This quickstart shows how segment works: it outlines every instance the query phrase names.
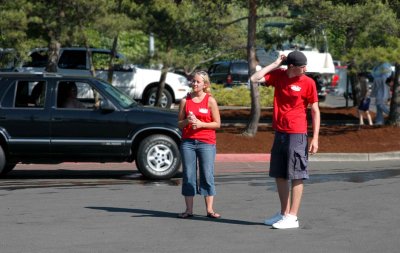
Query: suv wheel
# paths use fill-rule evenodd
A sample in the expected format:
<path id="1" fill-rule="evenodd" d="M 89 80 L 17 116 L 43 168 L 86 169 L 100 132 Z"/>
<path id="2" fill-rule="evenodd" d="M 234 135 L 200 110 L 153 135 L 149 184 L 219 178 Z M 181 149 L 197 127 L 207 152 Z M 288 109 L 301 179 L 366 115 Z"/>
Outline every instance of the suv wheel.
<path id="1" fill-rule="evenodd" d="M 148 92 L 145 99 L 145 105 L 149 105 L 153 106 L 155 105 L 157 92 L 158 87 L 152 87 Z M 172 96 L 169 91 L 164 88 L 163 93 L 161 99 L 161 107 L 164 108 L 170 108 L 172 104 Z"/>
<path id="2" fill-rule="evenodd" d="M 11 164 L 6 162 L 6 156 L 2 147 L 0 145 L 0 174 L 3 175 L 4 175 L 11 171 L 16 165 L 17 164 Z"/>
<path id="3" fill-rule="evenodd" d="M 136 161 L 137 166 L 139 171 L 146 177 L 152 179 L 165 179 L 173 177 L 179 169 L 181 161 L 178 145 L 176 143 L 173 139 L 165 135 L 152 135 L 145 138 L 139 145 Z"/>

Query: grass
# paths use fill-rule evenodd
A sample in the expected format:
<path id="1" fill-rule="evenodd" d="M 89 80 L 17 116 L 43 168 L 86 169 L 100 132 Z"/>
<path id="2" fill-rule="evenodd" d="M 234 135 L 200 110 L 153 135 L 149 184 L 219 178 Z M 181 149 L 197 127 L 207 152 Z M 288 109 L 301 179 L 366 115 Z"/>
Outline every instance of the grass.
<path id="1" fill-rule="evenodd" d="M 251 98 L 250 89 L 245 85 L 234 86 L 233 88 L 225 88 L 221 85 L 216 84 L 212 84 L 212 94 L 215 98 L 220 106 L 251 106 Z M 261 107 L 272 106 L 273 102 L 273 88 L 269 87 L 262 86 L 258 86 L 259 93 L 260 97 L 260 103 Z"/>

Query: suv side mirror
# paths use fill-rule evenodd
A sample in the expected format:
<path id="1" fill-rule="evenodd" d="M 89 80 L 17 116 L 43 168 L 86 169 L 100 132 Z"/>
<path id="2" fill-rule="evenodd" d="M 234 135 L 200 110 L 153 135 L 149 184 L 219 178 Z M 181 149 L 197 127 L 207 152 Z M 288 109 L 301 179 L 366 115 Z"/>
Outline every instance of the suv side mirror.
<path id="1" fill-rule="evenodd" d="M 108 100 L 104 99 L 103 99 L 99 101 L 99 109 L 104 112 L 111 112 L 115 110 L 115 108 Z"/>

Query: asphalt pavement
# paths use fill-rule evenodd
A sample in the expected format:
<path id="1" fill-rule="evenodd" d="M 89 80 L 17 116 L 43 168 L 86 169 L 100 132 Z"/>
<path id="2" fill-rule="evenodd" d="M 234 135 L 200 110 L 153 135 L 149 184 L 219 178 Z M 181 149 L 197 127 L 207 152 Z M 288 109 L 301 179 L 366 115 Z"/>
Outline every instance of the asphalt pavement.
<path id="1" fill-rule="evenodd" d="M 310 162 L 310 180 L 306 181 L 302 204 L 299 215 L 300 229 L 275 230 L 263 224 L 263 220 L 278 211 L 279 203 L 274 180 L 267 176 L 268 164 L 263 162 L 216 162 L 216 191 L 215 210 L 223 216 L 220 220 L 205 217 L 204 200 L 198 195 L 194 203 L 194 217 L 190 219 L 177 219 L 177 213 L 184 211 L 184 200 L 180 193 L 181 177 L 163 181 L 146 181 L 137 173 L 132 173 L 131 164 L 102 164 L 18 165 L 8 178 L 0 181 L 0 225 L 0 253 L 90 253 L 118 253 L 122 252 L 147 253 L 151 252 L 174 253 L 180 252 L 213 253 L 271 252 L 326 253 L 348 252 L 357 253 L 397 252 L 400 246 L 400 237 L 398 203 L 400 188 L 400 166 L 398 161 L 342 162 Z"/>
<path id="2" fill-rule="evenodd" d="M 190 219 L 177 219 L 177 213 L 184 211 L 184 201 L 181 195 L 181 175 L 166 181 L 151 181 L 144 179 L 131 163 L 69 163 L 46 165 L 20 164 L 5 178 L 0 180 L 0 253 L 90 253 L 134 253 L 177 253 L 181 252 L 214 253 L 270 252 L 327 253 L 347 252 L 358 253 L 397 252 L 400 246 L 400 238 L 398 202 L 400 189 L 400 152 L 371 154 L 334 154 L 318 153 L 310 157 L 310 180 L 305 181 L 305 190 L 299 215 L 300 229 L 276 230 L 262 224 L 265 218 L 274 214 L 280 208 L 274 179 L 267 177 L 270 154 L 217 154 L 215 178 L 217 192 L 214 209 L 222 215 L 222 219 L 210 219 L 205 216 L 204 200 L 197 195 L 194 204 L 194 217 Z"/>

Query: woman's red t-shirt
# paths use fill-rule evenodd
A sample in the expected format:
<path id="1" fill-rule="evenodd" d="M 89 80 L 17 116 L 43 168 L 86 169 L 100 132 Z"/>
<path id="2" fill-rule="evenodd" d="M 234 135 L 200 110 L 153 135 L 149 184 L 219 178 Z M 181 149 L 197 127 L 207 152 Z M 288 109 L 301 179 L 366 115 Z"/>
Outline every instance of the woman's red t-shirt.
<path id="1" fill-rule="evenodd" d="M 208 101 L 210 96 L 207 92 L 205 96 L 199 103 L 194 102 L 190 94 L 187 95 L 185 109 L 186 117 L 188 116 L 190 111 L 196 116 L 196 118 L 203 122 L 212 122 L 212 115 L 211 110 L 208 105 Z M 205 143 L 212 144 L 216 144 L 216 136 L 215 129 L 211 129 L 201 128 L 193 129 L 191 124 L 188 124 L 183 130 L 182 139 L 194 139 Z"/>

